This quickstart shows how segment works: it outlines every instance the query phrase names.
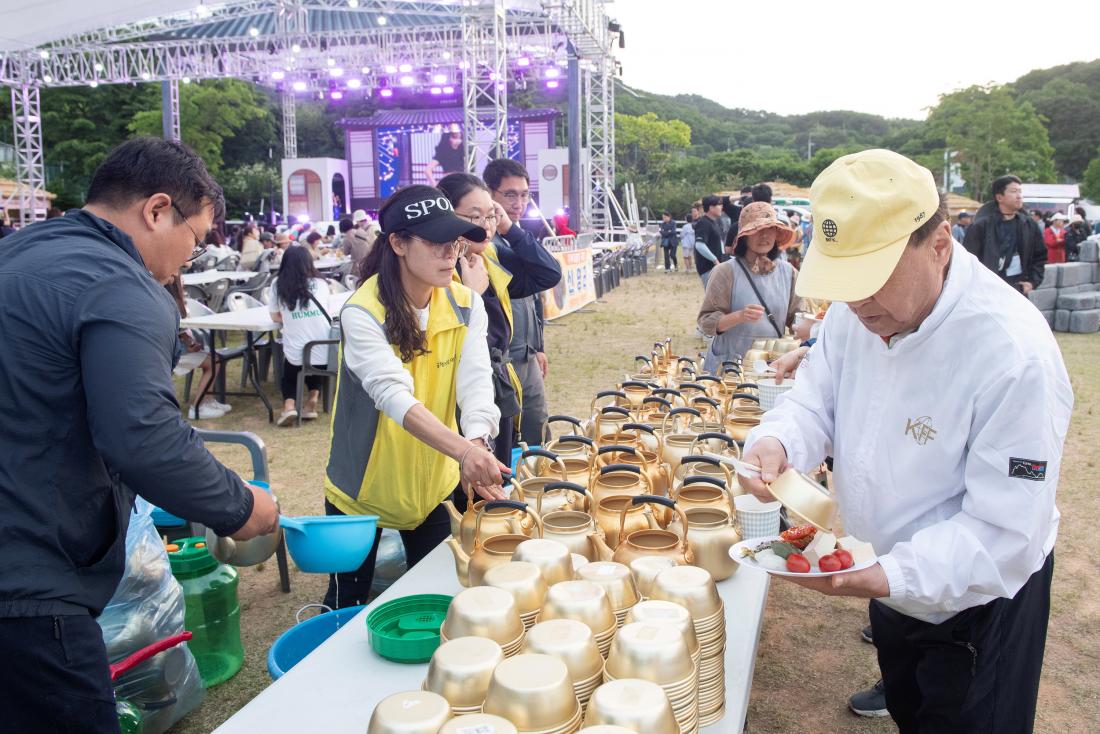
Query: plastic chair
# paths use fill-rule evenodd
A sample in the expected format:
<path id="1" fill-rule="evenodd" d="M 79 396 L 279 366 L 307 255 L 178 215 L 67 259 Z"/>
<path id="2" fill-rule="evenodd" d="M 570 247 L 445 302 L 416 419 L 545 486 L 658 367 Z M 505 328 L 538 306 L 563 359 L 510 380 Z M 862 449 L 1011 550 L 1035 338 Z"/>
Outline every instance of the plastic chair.
<path id="1" fill-rule="evenodd" d="M 247 294 L 262 301 L 271 278 L 270 273 L 259 273 L 247 281 L 230 287 L 229 293 L 242 293 Z"/>
<path id="2" fill-rule="evenodd" d="M 319 340 L 307 342 L 303 347 L 301 368 L 298 373 L 296 391 L 296 405 L 299 410 L 295 425 L 300 425 L 303 402 L 305 395 L 305 376 L 322 376 L 326 378 L 321 389 L 323 412 L 329 412 L 331 380 L 337 376 L 337 371 L 334 346 L 339 344 L 339 340 L 331 339 L 329 340 Z M 328 359 L 330 363 L 323 368 L 312 365 L 312 347 L 323 345 L 329 346 Z"/>
<path id="3" fill-rule="evenodd" d="M 345 285 L 338 280 L 332 279 L 326 279 L 331 293 L 335 294 L 348 292 L 350 290 Z"/>
<path id="4" fill-rule="evenodd" d="M 215 348 L 214 355 L 216 375 L 214 388 L 219 397 L 224 398 L 225 388 L 225 368 L 228 363 L 235 359 L 245 360 L 241 370 L 247 370 L 250 363 L 245 356 L 249 350 L 246 345 L 235 347 L 229 347 Z M 195 317 L 213 315 L 214 311 L 201 302 L 188 298 L 185 302 L 189 316 Z M 193 329 L 208 355 L 211 343 L 214 336 L 210 329 Z M 190 393 L 194 375 L 193 371 L 186 374 L 184 389 L 184 397 L 186 402 L 190 402 Z"/>
<path id="5" fill-rule="evenodd" d="M 215 281 L 206 288 L 208 297 L 206 303 L 213 313 L 218 313 L 223 311 L 225 298 L 231 286 L 229 279 L 224 278 Z"/>
<path id="6" fill-rule="evenodd" d="M 218 261 L 215 265 L 215 269 L 222 271 L 236 271 L 239 265 L 240 257 L 240 253 L 234 253 Z"/>
<path id="7" fill-rule="evenodd" d="M 266 381 L 272 361 L 272 341 L 270 337 L 265 335 L 255 340 L 253 344 L 261 381 Z M 266 308 L 267 304 L 244 292 L 238 291 L 230 291 L 226 298 L 226 312 L 238 312 L 254 308 Z M 247 381 L 248 368 L 253 358 L 251 354 L 245 353 L 245 367 L 242 371 L 240 387 L 244 388 Z"/>

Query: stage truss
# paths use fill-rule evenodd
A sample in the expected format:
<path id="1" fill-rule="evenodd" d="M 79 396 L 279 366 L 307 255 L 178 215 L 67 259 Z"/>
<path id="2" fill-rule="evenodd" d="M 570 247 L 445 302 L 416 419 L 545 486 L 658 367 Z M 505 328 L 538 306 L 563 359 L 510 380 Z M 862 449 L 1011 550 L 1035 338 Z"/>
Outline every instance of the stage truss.
<path id="1" fill-rule="evenodd" d="M 195 10 L 84 33 L 21 51 L 0 52 L 0 85 L 10 86 L 22 225 L 46 215 L 32 204 L 45 185 L 39 90 L 48 87 L 163 82 L 164 136 L 179 139 L 179 85 L 198 80 L 236 78 L 278 89 L 282 103 L 285 156 L 297 157 L 295 102 L 305 94 L 323 94 L 336 70 L 353 70 L 358 82 L 369 89 L 396 79 L 390 67 L 398 61 L 421 81 L 446 70 L 460 82 L 467 135 L 466 166 L 472 171 L 476 154 L 472 141 L 490 140 L 491 155 L 507 148 L 507 81 L 518 58 L 564 66 L 566 49 L 571 47 L 581 63 L 586 105 L 583 115 L 588 162 L 581 200 L 581 222 L 601 230 L 611 226 L 610 195 L 614 185 L 614 47 L 617 37 L 610 27 L 603 0 L 454 0 L 448 3 L 413 0 L 245 0 L 214 5 L 200 3 Z"/>

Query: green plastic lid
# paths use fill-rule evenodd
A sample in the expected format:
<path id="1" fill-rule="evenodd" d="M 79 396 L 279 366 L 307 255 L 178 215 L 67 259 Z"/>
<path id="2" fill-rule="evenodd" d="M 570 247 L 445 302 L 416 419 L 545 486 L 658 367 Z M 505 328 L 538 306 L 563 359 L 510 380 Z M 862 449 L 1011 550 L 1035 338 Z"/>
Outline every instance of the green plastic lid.
<path id="1" fill-rule="evenodd" d="M 370 612 L 367 618 L 370 645 L 379 655 L 391 661 L 403 663 L 421 663 L 429 661 L 436 648 L 440 645 L 439 629 L 446 616 L 449 605 L 453 597 L 444 595 L 421 594 L 397 598 L 379 606 Z"/>
<path id="2" fill-rule="evenodd" d="M 206 545 L 205 538 L 199 537 L 180 538 L 167 546 L 168 555 L 173 575 L 181 579 L 185 579 L 198 577 L 217 569 L 220 564 L 212 555 Z"/>

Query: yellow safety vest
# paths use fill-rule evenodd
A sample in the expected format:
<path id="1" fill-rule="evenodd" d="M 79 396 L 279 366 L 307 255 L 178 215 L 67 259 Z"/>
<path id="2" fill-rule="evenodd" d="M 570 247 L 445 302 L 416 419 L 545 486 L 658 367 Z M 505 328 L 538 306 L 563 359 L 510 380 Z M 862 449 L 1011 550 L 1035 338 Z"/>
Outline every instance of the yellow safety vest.
<path id="1" fill-rule="evenodd" d="M 361 379 L 346 368 L 342 344 L 330 433 L 330 455 L 326 473 L 325 487 L 328 500 L 345 514 L 374 514 L 380 517 L 380 526 L 402 530 L 415 528 L 457 486 L 460 476 L 458 462 L 420 441 L 380 411 L 363 388 Z M 450 430 L 458 431 L 456 416 L 456 375 L 471 312 L 473 294 L 470 289 L 454 281 L 446 288 L 435 288 L 431 296 L 426 338 L 428 353 L 416 356 L 402 366 L 412 375 L 415 397 Z M 366 281 L 348 301 L 343 310 L 360 308 L 382 325 L 387 311 L 378 299 L 377 274 Z"/>

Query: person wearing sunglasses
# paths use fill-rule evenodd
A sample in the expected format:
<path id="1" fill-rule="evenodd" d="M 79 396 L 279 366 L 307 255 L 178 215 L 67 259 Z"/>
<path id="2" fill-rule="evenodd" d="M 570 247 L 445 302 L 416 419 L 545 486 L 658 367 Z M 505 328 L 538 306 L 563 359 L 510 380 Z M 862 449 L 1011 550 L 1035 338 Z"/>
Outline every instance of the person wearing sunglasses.
<path id="1" fill-rule="evenodd" d="M 332 413 L 330 454 L 325 479 L 325 510 L 328 515 L 378 515 L 378 535 L 368 558 L 358 570 L 331 577 L 325 604 L 336 609 L 368 602 L 381 528 L 399 529 L 410 568 L 450 534 L 449 516 L 441 503 L 450 497 L 464 511 L 467 497 L 458 489 L 460 481 L 483 499 L 504 499 L 503 479 L 510 471 L 491 454 L 500 414 L 495 402 L 487 336 L 488 320 L 481 296 L 453 278 L 457 260 L 465 254 L 468 242 L 480 243 L 487 237 L 483 227 L 457 217 L 447 197 L 436 188 L 416 184 L 393 193 L 380 210 L 381 234 L 362 265 L 362 284 L 339 312 L 342 331 L 337 387 Z"/>
<path id="2" fill-rule="evenodd" d="M 165 288 L 224 210 L 223 194 L 196 153 L 178 142 L 136 137 L 110 152 L 92 176 L 84 208 L 22 229 L 4 240 L 0 253 L 0 330 L 6 347 L 0 351 L 0 608 L 0 656 L 23 664 L 0 673 L 5 731 L 119 732 L 103 634 L 95 620 L 117 589 L 126 559 L 126 533 L 136 494 L 175 515 L 204 524 L 218 534 L 244 540 L 276 530 L 279 513 L 269 493 L 248 484 L 214 458 L 182 415 L 170 373 L 178 356 L 178 308 Z M 67 705 L 42 706 L 43 694 L 63 691 Z"/>

